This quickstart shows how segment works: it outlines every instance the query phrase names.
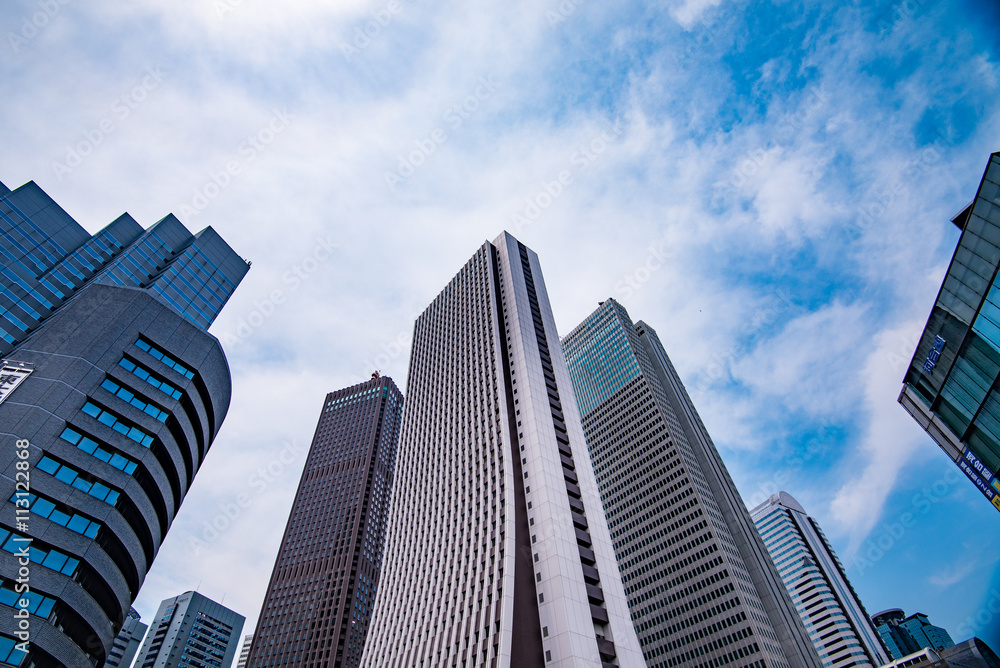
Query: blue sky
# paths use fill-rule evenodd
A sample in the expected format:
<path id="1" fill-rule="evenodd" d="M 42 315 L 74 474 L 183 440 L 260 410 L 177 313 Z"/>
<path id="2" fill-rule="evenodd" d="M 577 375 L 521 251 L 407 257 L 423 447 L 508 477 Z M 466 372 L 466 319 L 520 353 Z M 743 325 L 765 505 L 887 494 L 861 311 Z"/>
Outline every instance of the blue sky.
<path id="1" fill-rule="evenodd" d="M 483 241 L 507 229 L 539 253 L 559 329 L 565 334 L 609 295 L 658 330 L 748 504 L 779 487 L 793 494 L 832 539 L 870 613 L 894 606 L 925 613 L 960 640 L 976 634 L 1000 648 L 1000 615 L 988 612 L 1000 595 L 1000 517 L 896 403 L 900 382 L 959 236 L 949 219 L 973 198 L 990 152 L 1000 148 L 998 8 L 987 0 L 906 0 L 863 3 L 721 0 L 599 3 L 589 0 L 447 2 L 203 0 L 13 0 L 0 6 L 1 180 L 12 188 L 33 179 L 92 232 L 127 210 L 146 227 L 171 211 L 192 229 L 213 225 L 254 266 L 212 330 L 225 344 L 235 380 L 231 413 L 135 604 L 147 620 L 161 599 L 196 587 L 255 621 L 323 396 L 380 368 L 404 386 L 412 321 Z"/>

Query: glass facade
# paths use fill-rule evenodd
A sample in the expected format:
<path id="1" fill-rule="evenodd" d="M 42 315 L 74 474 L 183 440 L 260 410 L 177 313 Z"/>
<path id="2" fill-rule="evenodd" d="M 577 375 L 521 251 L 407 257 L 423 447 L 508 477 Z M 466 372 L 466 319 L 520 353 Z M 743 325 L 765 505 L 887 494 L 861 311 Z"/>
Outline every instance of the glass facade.
<path id="1" fill-rule="evenodd" d="M 586 415 L 603 403 L 641 373 L 634 349 L 620 323 L 628 318 L 623 309 L 616 301 L 609 300 L 607 309 L 600 309 L 594 318 L 585 321 L 571 339 L 572 344 L 564 348 L 571 377 L 578 383 L 574 386 L 581 415 Z"/>
<path id="2" fill-rule="evenodd" d="M 901 609 L 890 609 L 877 614 L 872 619 L 878 632 L 888 649 L 893 659 L 900 659 L 924 649 L 944 650 L 955 645 L 954 641 L 946 630 L 930 623 L 928 617 L 920 612 L 907 617 Z"/>
<path id="3" fill-rule="evenodd" d="M 997 272 L 1000 261 L 1000 154 L 993 153 L 974 201 L 952 221 L 963 230 L 959 243 L 921 339 L 905 377 L 900 402 L 977 485 L 986 497 L 1000 510 L 1000 480 L 995 475 L 1000 468 L 1000 288 Z"/>
<path id="4" fill-rule="evenodd" d="M 92 237 L 32 181 L 12 191 L 0 188 L 0 354 L 6 354 L 87 283 L 94 282 L 145 289 L 203 330 L 210 326 L 249 267 L 211 227 L 193 235 L 171 214 L 146 231 L 125 213 Z"/>
<path id="5" fill-rule="evenodd" d="M 918 644 L 923 648 L 943 649 L 954 646 L 954 642 L 947 630 L 930 623 L 926 615 L 916 612 L 899 625 L 906 629 Z"/>

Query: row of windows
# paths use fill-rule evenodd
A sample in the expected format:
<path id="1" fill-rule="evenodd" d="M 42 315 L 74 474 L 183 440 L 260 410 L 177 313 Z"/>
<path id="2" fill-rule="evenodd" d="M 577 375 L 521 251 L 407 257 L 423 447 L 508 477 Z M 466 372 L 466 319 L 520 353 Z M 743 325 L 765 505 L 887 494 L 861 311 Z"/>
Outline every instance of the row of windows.
<path id="1" fill-rule="evenodd" d="M 82 408 L 82 412 L 93 417 L 99 421 L 136 442 L 146 447 L 150 447 L 154 441 L 154 437 L 141 428 L 135 426 L 114 414 L 88 400 Z"/>
<path id="2" fill-rule="evenodd" d="M 33 590 L 18 593 L 14 590 L 12 581 L 4 581 L 0 589 L 0 604 L 11 608 L 26 609 L 32 614 L 42 618 L 47 618 L 55 604 L 55 599 L 39 593 Z M 25 608 L 18 603 L 22 600 L 26 600 L 29 605 Z"/>
<path id="3" fill-rule="evenodd" d="M 109 464 L 130 475 L 136 470 L 137 466 L 136 462 L 116 452 L 112 451 L 110 446 L 98 442 L 89 436 L 83 434 L 72 427 L 66 427 L 60 436 L 64 440 L 76 446 L 80 449 L 96 458 Z"/>
<path id="4" fill-rule="evenodd" d="M 100 482 L 88 480 L 78 471 L 68 465 L 62 464 L 45 455 L 36 465 L 36 468 L 110 505 L 115 505 L 120 496 L 120 492 L 112 489 Z"/>
<path id="5" fill-rule="evenodd" d="M 184 395 L 182 391 L 153 373 L 145 367 L 140 365 L 128 358 L 124 357 L 119 362 L 119 366 L 123 367 L 148 384 L 166 394 L 174 399 L 179 399 Z"/>
<path id="6" fill-rule="evenodd" d="M 140 349 L 143 350 L 153 357 L 179 373 L 189 379 L 193 379 L 194 372 L 172 357 L 163 350 L 140 336 L 135 345 Z"/>
<path id="7" fill-rule="evenodd" d="M 143 397 L 138 396 L 128 389 L 123 387 L 109 377 L 102 381 L 101 387 L 105 389 L 129 404 L 141 410 L 161 422 L 165 422 L 169 416 L 168 412 L 158 407 L 151 403 Z"/>
<path id="8" fill-rule="evenodd" d="M 29 559 L 33 562 L 60 573 L 71 577 L 80 563 L 78 559 L 73 558 L 54 549 L 45 550 L 34 546 L 34 540 L 28 547 Z M 16 535 L 0 527 L 0 548 L 12 554 L 16 554 L 24 548 L 24 542 Z"/>
<path id="9" fill-rule="evenodd" d="M 34 514 L 89 538 L 95 538 L 101 528 L 100 524 L 74 512 L 61 504 L 56 503 L 32 493 L 27 496 L 28 506 Z M 17 504 L 18 498 L 16 492 L 9 500 Z"/>
<path id="10" fill-rule="evenodd" d="M 28 656 L 27 651 L 19 648 L 19 645 L 25 647 L 28 645 L 5 635 L 0 635 L 0 663 L 18 668 L 24 663 Z"/>

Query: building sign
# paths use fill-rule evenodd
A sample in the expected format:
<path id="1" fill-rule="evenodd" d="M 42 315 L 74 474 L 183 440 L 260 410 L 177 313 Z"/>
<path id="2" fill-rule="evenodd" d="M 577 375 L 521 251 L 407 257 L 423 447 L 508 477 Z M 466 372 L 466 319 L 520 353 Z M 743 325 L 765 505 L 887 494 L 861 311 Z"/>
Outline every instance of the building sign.
<path id="1" fill-rule="evenodd" d="M 0 403 L 2 403 L 25 378 L 32 373 L 34 367 L 30 364 L 6 359 L 0 362 Z"/>
<path id="2" fill-rule="evenodd" d="M 1000 509 L 1000 477 L 995 476 L 967 446 L 957 464 L 999 511 Z"/>
<path id="3" fill-rule="evenodd" d="M 930 374 L 937 364 L 946 342 L 942 337 L 936 336 L 928 355 L 928 356 L 923 365 L 923 370 Z"/>

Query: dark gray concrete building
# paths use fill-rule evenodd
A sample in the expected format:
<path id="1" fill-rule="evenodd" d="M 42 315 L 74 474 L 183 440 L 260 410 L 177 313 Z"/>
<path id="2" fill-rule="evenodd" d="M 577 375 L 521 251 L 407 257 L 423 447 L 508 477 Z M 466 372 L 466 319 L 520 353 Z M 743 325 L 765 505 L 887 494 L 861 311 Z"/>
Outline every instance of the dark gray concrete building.
<path id="1" fill-rule="evenodd" d="M 327 394 L 278 553 L 246 665 L 255 668 L 292 665 L 304 668 L 356 668 L 361 660 L 380 577 L 388 509 L 392 493 L 403 398 L 392 379 L 374 374 L 371 380 Z"/>
<path id="2" fill-rule="evenodd" d="M 225 668 L 232 665 L 238 647 L 245 618 L 232 610 L 196 592 L 190 591 L 161 602 L 135 662 L 135 668 Z"/>
<path id="3" fill-rule="evenodd" d="M 561 340 L 583 422 L 584 431 L 633 620 L 648 668 L 721 668 L 818 668 L 822 665 L 783 584 L 725 466 L 655 331 L 643 322 L 633 323 L 624 307 L 610 298 Z"/>
<path id="4" fill-rule="evenodd" d="M 247 265 L 210 228 L 193 236 L 171 215 L 144 232 L 126 214 L 92 237 L 32 182 L 12 192 L 0 186 L 0 332 L 4 370 L 0 375 L 0 471 L 5 495 L 0 503 L 0 650 L 11 640 L 17 644 L 5 662 L 17 666 L 103 667 L 149 568 L 227 413 L 232 382 L 222 346 L 206 330 L 247 270 Z"/>

